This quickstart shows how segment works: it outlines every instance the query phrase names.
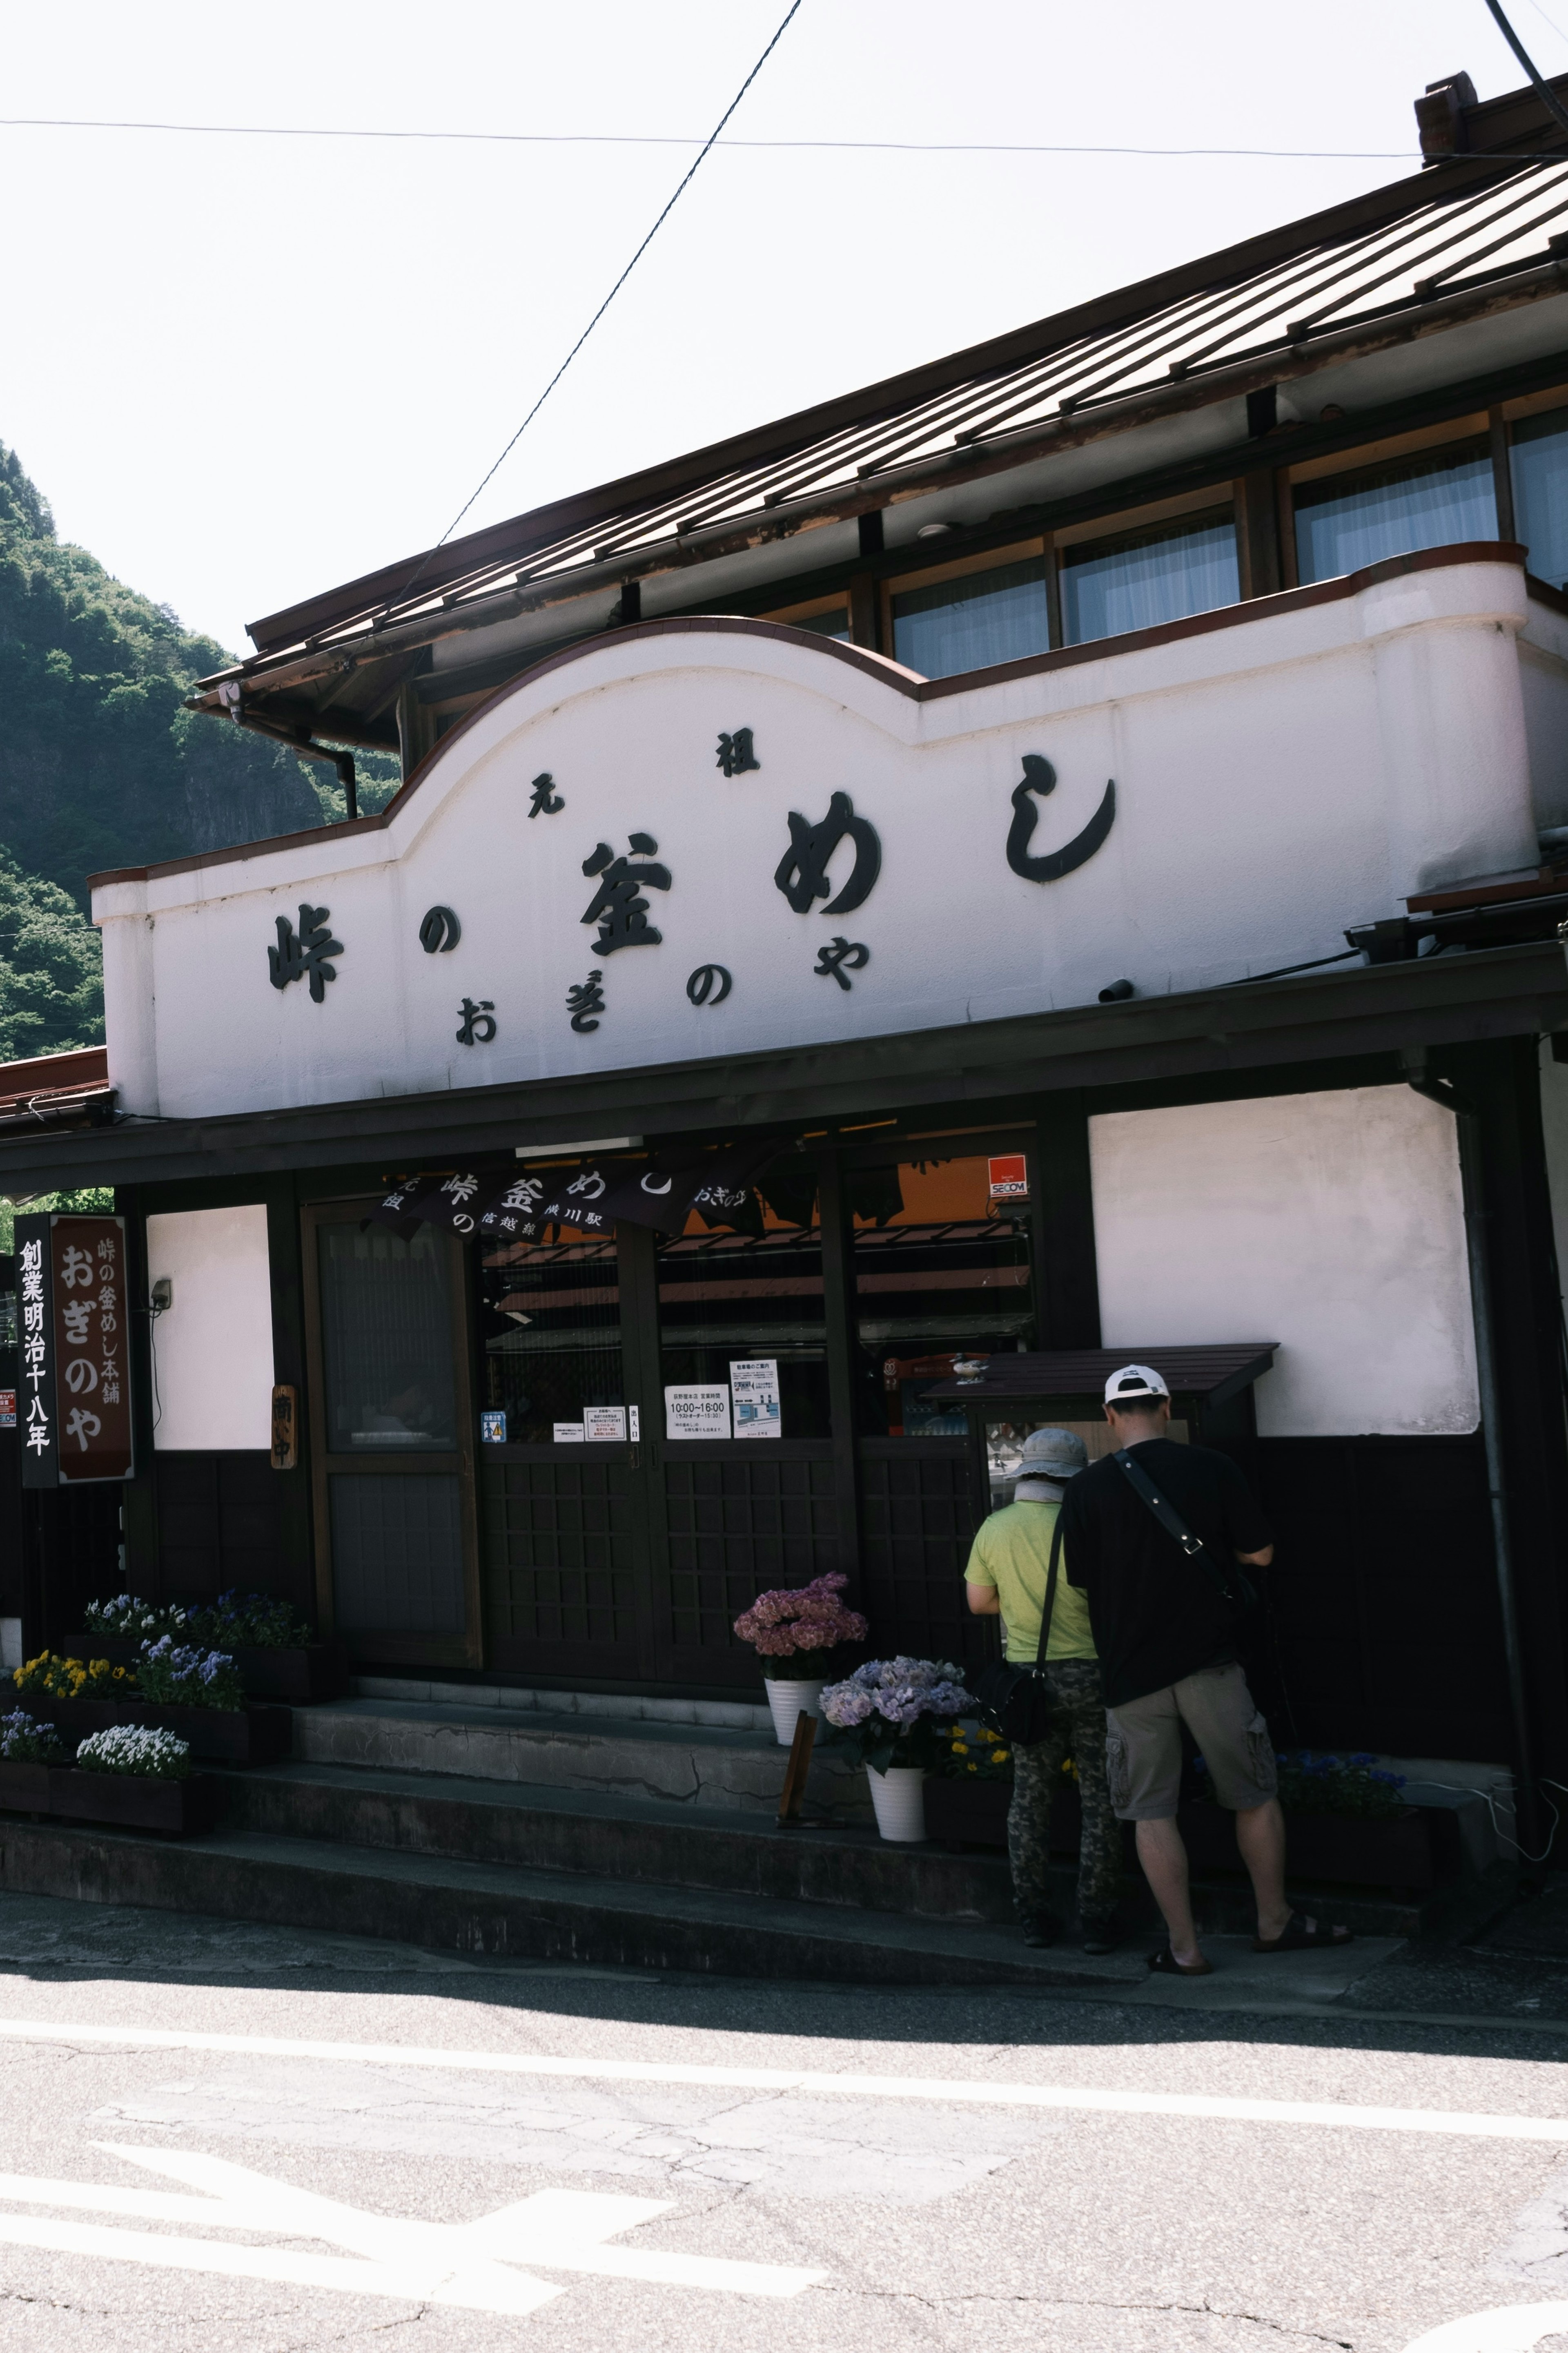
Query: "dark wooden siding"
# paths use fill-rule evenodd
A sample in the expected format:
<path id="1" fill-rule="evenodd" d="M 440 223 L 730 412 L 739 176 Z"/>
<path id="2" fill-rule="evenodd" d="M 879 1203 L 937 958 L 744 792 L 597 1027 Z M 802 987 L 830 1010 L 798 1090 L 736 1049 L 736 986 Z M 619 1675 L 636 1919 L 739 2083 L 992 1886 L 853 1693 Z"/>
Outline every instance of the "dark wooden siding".
<path id="1" fill-rule="evenodd" d="M 1363 1748 L 1408 1756 L 1507 1762 L 1512 1742 L 1482 1441 L 1477 1438 L 1264 1439 L 1258 1441 L 1259 1484 L 1277 1538 L 1276 1564 L 1262 1577 L 1268 1609 L 1248 1646 L 1248 1663 L 1279 1744 Z"/>

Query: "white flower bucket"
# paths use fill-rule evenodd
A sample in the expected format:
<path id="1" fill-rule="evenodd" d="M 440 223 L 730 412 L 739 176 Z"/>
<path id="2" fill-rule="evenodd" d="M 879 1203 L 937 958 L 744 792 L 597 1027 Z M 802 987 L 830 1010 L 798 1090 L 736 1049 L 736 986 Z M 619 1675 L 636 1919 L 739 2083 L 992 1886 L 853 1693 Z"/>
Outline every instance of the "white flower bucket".
<path id="1" fill-rule="evenodd" d="M 801 1713 L 820 1715 L 819 1703 L 824 1685 L 823 1680 L 787 1680 L 766 1676 L 765 1685 L 778 1744 L 787 1747 L 792 1746 L 797 1719 Z"/>
<path id="2" fill-rule="evenodd" d="M 889 1767 L 884 1773 L 868 1767 L 874 1810 L 881 1839 L 892 1842 L 923 1842 L 927 1837 L 924 1803 L 924 1769 Z"/>

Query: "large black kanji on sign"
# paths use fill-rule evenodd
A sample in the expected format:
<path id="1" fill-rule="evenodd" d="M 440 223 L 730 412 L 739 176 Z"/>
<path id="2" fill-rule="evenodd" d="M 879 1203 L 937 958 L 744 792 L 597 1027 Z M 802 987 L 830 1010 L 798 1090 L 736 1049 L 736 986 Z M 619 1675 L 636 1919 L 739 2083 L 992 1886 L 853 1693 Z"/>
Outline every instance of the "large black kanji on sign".
<path id="1" fill-rule="evenodd" d="M 585 924 L 599 923 L 601 927 L 594 946 L 605 956 L 628 945 L 659 944 L 663 934 L 647 923 L 648 901 L 640 894 L 644 889 L 670 890 L 672 878 L 668 868 L 661 863 L 634 863 L 626 856 L 616 857 L 608 845 L 602 842 L 583 864 L 584 874 L 599 876 L 597 892 L 580 921 Z M 628 837 L 631 852 L 648 859 L 658 849 L 656 839 L 640 831 Z"/>
<path id="2" fill-rule="evenodd" d="M 1055 790 L 1057 776 L 1052 765 L 1039 754 L 1023 754 L 1024 777 L 1012 793 L 1014 814 L 1006 842 L 1006 860 L 1011 870 L 1025 879 L 1042 883 L 1060 878 L 1083 864 L 1104 844 L 1115 817 L 1115 780 L 1109 780 L 1099 808 L 1083 829 L 1059 851 L 1044 856 L 1030 856 L 1027 851 L 1038 814 L 1034 796 L 1046 797 Z"/>
<path id="3" fill-rule="evenodd" d="M 827 899 L 831 887 L 826 867 L 840 842 L 847 837 L 855 846 L 855 862 L 847 881 L 822 912 L 830 914 L 852 911 L 865 902 L 879 877 L 881 855 L 879 839 L 870 822 L 855 815 L 850 797 L 843 791 L 833 792 L 826 818 L 815 826 L 796 811 L 788 815 L 791 843 L 774 873 L 774 881 L 796 913 L 807 913 L 817 898 Z"/>
<path id="4" fill-rule="evenodd" d="M 276 918 L 277 945 L 268 950 L 271 985 L 280 991 L 296 980 L 308 977 L 310 997 L 318 1005 L 324 1000 L 324 983 L 336 980 L 335 967 L 326 959 L 345 953 L 342 944 L 331 936 L 328 907 L 299 906 L 299 930 L 297 934 L 286 917 Z"/>

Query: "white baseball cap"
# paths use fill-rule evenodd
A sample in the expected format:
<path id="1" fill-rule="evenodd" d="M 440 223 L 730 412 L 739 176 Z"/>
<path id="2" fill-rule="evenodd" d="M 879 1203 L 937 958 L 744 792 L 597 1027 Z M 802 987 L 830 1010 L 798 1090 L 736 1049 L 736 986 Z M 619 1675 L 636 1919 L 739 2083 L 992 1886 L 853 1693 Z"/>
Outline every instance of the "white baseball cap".
<path id="1" fill-rule="evenodd" d="M 1162 1376 L 1153 1368 L 1145 1365 L 1129 1364 L 1113 1372 L 1105 1385 L 1104 1398 L 1105 1404 L 1135 1403 L 1143 1400 L 1163 1401 L 1168 1398 L 1169 1392 Z"/>

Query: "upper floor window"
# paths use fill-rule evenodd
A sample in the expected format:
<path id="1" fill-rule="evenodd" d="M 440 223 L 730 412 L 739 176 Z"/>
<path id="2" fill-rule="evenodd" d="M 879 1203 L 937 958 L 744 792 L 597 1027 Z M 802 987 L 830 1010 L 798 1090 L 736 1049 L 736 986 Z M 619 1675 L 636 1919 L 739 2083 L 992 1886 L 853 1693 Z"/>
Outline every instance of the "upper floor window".
<path id="1" fill-rule="evenodd" d="M 1515 512 L 1515 537 L 1528 547 L 1527 569 L 1538 578 L 1562 589 L 1568 586 L 1568 409 L 1559 408 L 1521 421 L 1512 427 L 1511 471 Z"/>
<path id="2" fill-rule="evenodd" d="M 1303 585 L 1344 575 L 1387 558 L 1440 545 L 1498 538 L 1498 524 L 1491 460 L 1488 445 L 1472 441 L 1450 446 L 1443 450 L 1300 484 L 1294 492 L 1298 575 Z"/>
<path id="3" fill-rule="evenodd" d="M 1068 545 L 1062 554 L 1061 589 L 1064 639 L 1068 644 L 1083 643 L 1172 621 L 1239 601 L 1240 588 L 1235 523 L 1230 513 L 1192 516 L 1110 537 Z"/>
<path id="4" fill-rule="evenodd" d="M 851 641 L 851 626 L 848 601 L 842 593 L 772 611 L 763 617 L 847 643 Z"/>
<path id="5" fill-rule="evenodd" d="M 900 590 L 890 596 L 894 659 L 927 678 L 942 678 L 1037 655 L 1049 649 L 1050 635 L 1046 556 L 1037 554 L 1012 563 L 961 572 L 931 584 Z"/>

